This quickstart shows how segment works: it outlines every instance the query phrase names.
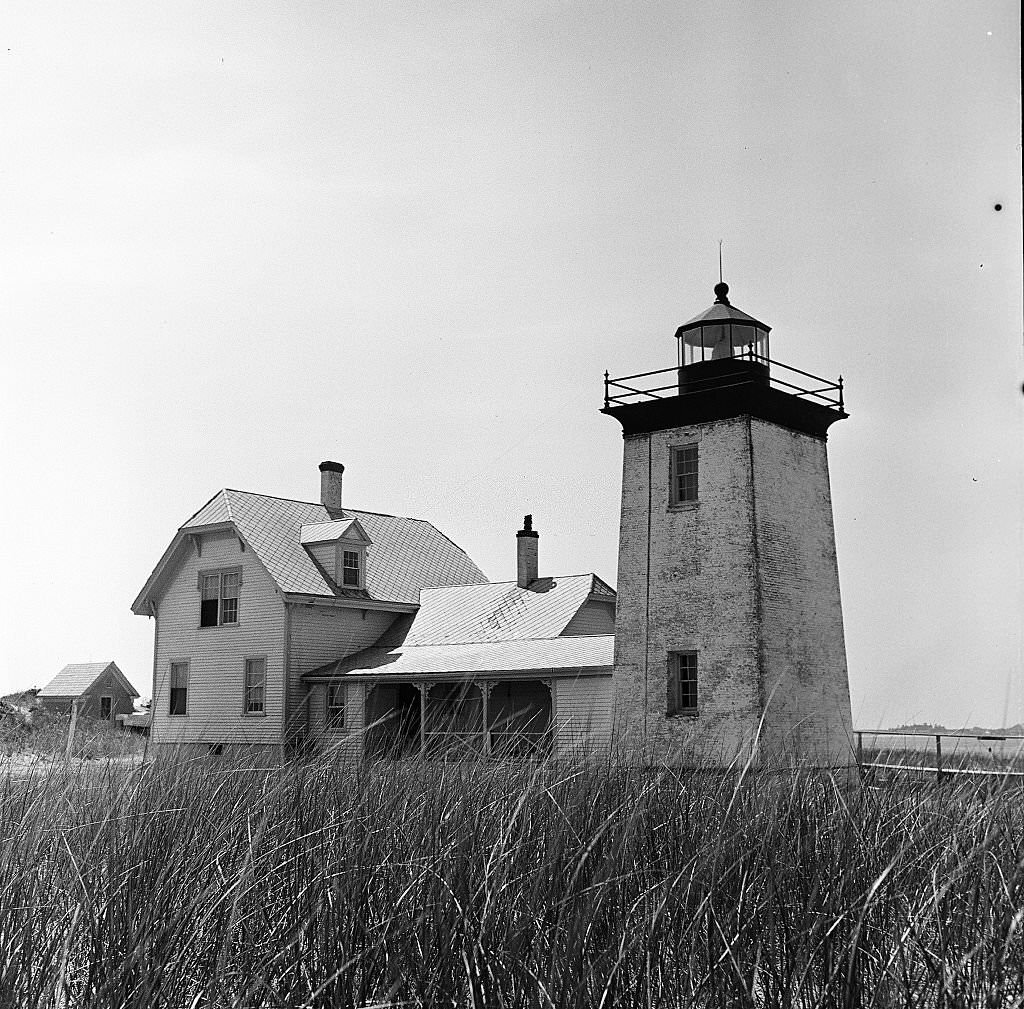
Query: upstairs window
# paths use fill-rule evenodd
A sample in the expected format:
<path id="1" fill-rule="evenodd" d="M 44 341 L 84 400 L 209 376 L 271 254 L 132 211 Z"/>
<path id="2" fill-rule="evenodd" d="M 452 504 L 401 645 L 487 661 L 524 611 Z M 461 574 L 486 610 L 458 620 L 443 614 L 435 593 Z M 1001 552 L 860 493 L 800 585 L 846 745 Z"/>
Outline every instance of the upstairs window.
<path id="1" fill-rule="evenodd" d="M 265 713 L 266 674 L 266 658 L 246 658 L 245 663 L 244 686 L 244 713 L 248 715 Z"/>
<path id="2" fill-rule="evenodd" d="M 346 684 L 329 684 L 327 688 L 326 711 L 326 724 L 329 729 L 343 729 L 345 725 L 346 693 Z"/>
<path id="3" fill-rule="evenodd" d="M 239 596 L 241 581 L 241 569 L 231 569 L 223 571 L 202 572 L 199 577 L 199 585 L 201 596 L 200 627 L 208 627 L 237 624 L 239 619 Z"/>
<path id="4" fill-rule="evenodd" d="M 697 714 L 698 706 L 697 673 L 697 652 L 670 652 L 668 658 L 667 716 L 692 714 Z"/>
<path id="5" fill-rule="evenodd" d="M 187 715 L 187 702 L 189 671 L 189 662 L 172 662 L 170 668 L 170 686 L 168 715 Z"/>
<path id="6" fill-rule="evenodd" d="M 694 443 L 671 447 L 670 504 L 675 505 L 698 501 L 698 443 Z"/>
<path id="7" fill-rule="evenodd" d="M 362 551 L 342 550 L 342 585 L 346 587 L 359 588 L 362 584 Z"/>

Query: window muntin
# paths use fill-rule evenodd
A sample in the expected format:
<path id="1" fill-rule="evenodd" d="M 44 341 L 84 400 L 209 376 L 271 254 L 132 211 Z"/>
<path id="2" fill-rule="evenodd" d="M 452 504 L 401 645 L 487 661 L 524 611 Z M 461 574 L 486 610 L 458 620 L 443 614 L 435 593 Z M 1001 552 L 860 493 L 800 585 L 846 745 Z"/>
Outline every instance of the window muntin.
<path id="1" fill-rule="evenodd" d="M 667 715 L 696 714 L 698 709 L 697 664 L 697 651 L 671 652 L 668 657 Z"/>
<path id="2" fill-rule="evenodd" d="M 326 724 L 329 729 L 341 729 L 345 728 L 346 684 L 328 684 L 326 702 Z"/>
<path id="3" fill-rule="evenodd" d="M 342 585 L 346 587 L 360 587 L 361 581 L 361 551 L 342 550 Z"/>
<path id="4" fill-rule="evenodd" d="M 234 624 L 238 622 L 238 606 L 240 579 L 240 573 L 222 573 L 221 578 L 221 624 Z"/>
<path id="5" fill-rule="evenodd" d="M 241 580 L 241 573 L 239 569 L 200 573 L 199 584 L 201 596 L 200 627 L 211 627 L 237 624 L 239 619 L 239 599 Z"/>
<path id="6" fill-rule="evenodd" d="M 187 715 L 187 701 L 189 670 L 189 662 L 172 662 L 170 666 L 170 683 L 168 715 Z"/>
<path id="7" fill-rule="evenodd" d="M 698 443 L 694 443 L 671 447 L 670 504 L 676 505 L 698 501 Z"/>
<path id="8" fill-rule="evenodd" d="M 260 657 L 258 658 L 247 658 L 245 662 L 244 685 L 244 714 L 265 714 L 266 678 L 266 658 Z"/>

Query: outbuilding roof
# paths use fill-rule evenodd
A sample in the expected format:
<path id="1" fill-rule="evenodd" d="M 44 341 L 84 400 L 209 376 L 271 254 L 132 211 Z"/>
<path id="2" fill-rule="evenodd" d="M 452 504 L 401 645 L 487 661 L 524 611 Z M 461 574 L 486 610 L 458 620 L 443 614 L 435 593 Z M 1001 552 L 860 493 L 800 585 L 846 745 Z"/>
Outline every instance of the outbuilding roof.
<path id="1" fill-rule="evenodd" d="M 132 607 L 136 613 L 147 613 L 147 600 L 155 596 L 187 536 L 207 528 L 233 526 L 266 568 L 278 587 L 286 593 L 333 597 L 335 593 L 301 544 L 302 527 L 333 522 L 324 505 L 225 488 L 214 496 L 181 527 Z M 372 543 L 367 549 L 366 592 L 374 600 L 415 604 L 423 587 L 486 582 L 486 577 L 467 555 L 428 521 L 344 508 L 344 517 L 356 519 Z"/>
<path id="2" fill-rule="evenodd" d="M 113 661 L 106 662 L 74 663 L 66 665 L 48 684 L 39 691 L 39 697 L 78 697 L 87 691 L 109 670 L 132 697 L 139 697 L 138 693 Z"/>

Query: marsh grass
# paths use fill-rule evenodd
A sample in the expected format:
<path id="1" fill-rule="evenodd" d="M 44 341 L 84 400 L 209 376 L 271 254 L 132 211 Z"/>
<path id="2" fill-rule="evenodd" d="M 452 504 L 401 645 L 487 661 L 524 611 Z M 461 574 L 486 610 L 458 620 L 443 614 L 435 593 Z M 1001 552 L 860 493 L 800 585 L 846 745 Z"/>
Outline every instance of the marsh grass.
<path id="1" fill-rule="evenodd" d="M 349 766 L 328 757 L 280 767 L 240 757 L 151 763 L 141 766 L 69 764 L 40 774 L 0 777 L 0 1001 L 5 1006 L 523 1006 L 1010 1006 L 1023 1004 L 1024 816 L 1019 791 L 980 794 L 964 784 L 913 792 L 897 788 L 849 794 L 821 775 L 722 775 L 706 771 L 633 771 L 596 761 L 567 765 L 406 762 Z"/>
<path id="2" fill-rule="evenodd" d="M 0 722 L 0 756 L 29 756 L 41 759 L 53 759 L 65 756 L 71 715 L 52 712 L 40 707 L 34 712 L 30 723 L 8 720 Z M 98 759 L 123 758 L 142 753 L 145 748 L 145 736 L 126 732 L 114 721 L 79 716 L 76 724 L 71 755 L 76 758 L 93 760 Z"/>

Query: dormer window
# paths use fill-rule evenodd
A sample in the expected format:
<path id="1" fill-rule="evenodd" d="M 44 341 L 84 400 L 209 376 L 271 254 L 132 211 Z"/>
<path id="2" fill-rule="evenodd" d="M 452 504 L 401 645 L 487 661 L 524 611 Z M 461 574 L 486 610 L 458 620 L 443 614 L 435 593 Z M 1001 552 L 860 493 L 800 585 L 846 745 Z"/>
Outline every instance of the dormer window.
<path id="1" fill-rule="evenodd" d="M 342 573 L 341 584 L 345 587 L 362 588 L 362 552 L 357 550 L 350 550 L 344 549 L 342 553 Z"/>
<path id="2" fill-rule="evenodd" d="M 300 542 L 308 555 L 335 592 L 366 589 L 367 549 L 373 544 L 355 517 L 348 517 L 327 522 L 305 525 L 300 528 Z"/>

